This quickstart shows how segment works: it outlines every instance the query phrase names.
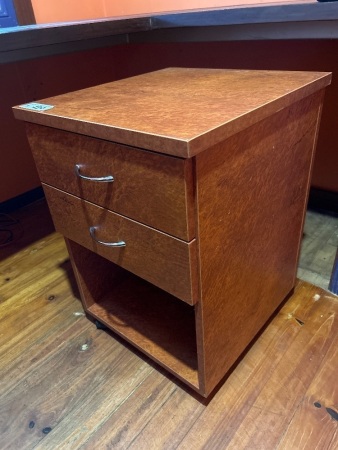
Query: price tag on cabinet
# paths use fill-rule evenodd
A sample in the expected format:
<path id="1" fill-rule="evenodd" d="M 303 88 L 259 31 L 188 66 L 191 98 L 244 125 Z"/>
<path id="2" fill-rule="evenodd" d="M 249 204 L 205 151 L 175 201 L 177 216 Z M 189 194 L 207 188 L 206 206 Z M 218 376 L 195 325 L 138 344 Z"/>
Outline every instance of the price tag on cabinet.
<path id="1" fill-rule="evenodd" d="M 25 104 L 19 106 L 25 109 L 37 111 L 45 111 L 53 108 L 55 106 L 51 105 L 48 105 L 40 103 L 33 102 Z"/>

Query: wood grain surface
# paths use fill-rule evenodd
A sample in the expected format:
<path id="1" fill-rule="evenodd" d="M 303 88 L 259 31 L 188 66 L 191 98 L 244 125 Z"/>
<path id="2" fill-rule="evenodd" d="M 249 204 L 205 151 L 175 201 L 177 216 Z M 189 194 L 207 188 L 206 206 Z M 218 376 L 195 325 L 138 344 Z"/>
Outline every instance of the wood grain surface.
<path id="1" fill-rule="evenodd" d="M 29 124 L 28 131 L 45 181 L 62 189 L 43 184 L 56 229 L 66 237 L 86 310 L 184 380 L 207 398 L 294 287 L 313 158 L 325 86 L 330 82 L 330 74 L 322 73 L 188 69 L 168 69 L 48 99 L 53 108 L 44 113 L 32 113 L 19 107 L 15 109 L 18 118 L 23 110 L 26 120 L 74 131 L 87 137 Z M 85 176 L 114 175 L 114 168 L 107 167 L 108 173 L 97 174 L 91 165 L 108 166 L 108 153 L 116 155 L 118 180 L 121 174 L 120 203 L 112 201 L 112 190 L 105 188 L 102 193 L 83 189 L 73 174 L 74 164 L 88 158 L 90 168 L 84 167 Z M 176 212 L 181 226 L 179 235 L 188 238 L 196 220 L 196 238 L 188 243 L 131 219 L 143 217 L 143 221 L 171 231 Z M 156 212 L 165 210 L 165 198 L 176 194 L 180 197 L 179 210 L 175 212 L 175 198 L 171 199 L 172 210 L 157 223 Z M 116 265 L 177 297 L 162 296 L 158 290 L 119 270 Z M 91 135 L 135 145 L 134 149 L 92 139 Z M 81 250 L 72 241 L 105 258 L 113 264 Z M 148 203 L 147 199 L 156 194 L 157 184 L 162 184 L 160 198 Z M 140 204 L 134 198 L 138 186 L 142 187 L 145 178 L 145 192 L 140 193 Z M 127 245 L 116 249 L 104 243 L 124 241 Z M 87 200 L 107 206 L 131 217 L 111 211 Z M 196 307 L 185 310 L 178 299 Z M 185 157 L 194 156 L 188 160 L 170 157 L 166 153 Z M 134 200 L 129 210 L 124 204 L 131 196 Z M 187 322 L 187 334 L 183 334 L 184 318 Z M 140 149 L 151 149 L 162 155 L 146 152 Z M 135 179 L 136 187 L 127 181 Z"/>
<path id="2" fill-rule="evenodd" d="M 253 126 L 198 156 L 196 161 L 199 244 L 201 271 L 201 302 L 198 306 L 197 333 L 199 340 L 199 352 L 204 361 L 206 392 L 210 392 L 282 301 L 293 288 L 296 274 L 299 249 L 306 204 L 311 168 L 323 93 L 319 92 Z"/>
<path id="3" fill-rule="evenodd" d="M 165 234 L 122 216 L 49 186 L 43 185 L 56 229 L 70 239 L 95 252 L 190 304 L 196 303 L 198 297 L 198 269 L 196 241 L 186 242 Z M 126 246 L 121 248 L 108 247 L 98 244 L 91 236 L 88 229 L 93 226 L 98 227 L 96 234 L 97 239 L 107 242 L 125 241 Z"/>
<path id="4" fill-rule="evenodd" d="M 240 449 L 258 448 L 271 450 L 297 448 L 335 450 L 337 446 L 337 407 L 338 403 L 336 378 L 338 331 L 338 301 L 336 296 L 304 282 L 298 282 L 295 292 L 208 401 L 196 396 L 173 377 L 152 366 L 139 353 L 104 331 L 97 328 L 85 317 L 76 291 L 64 240 L 58 233 L 49 234 L 51 230 L 42 217 L 41 209 L 34 208 L 20 217 L 25 230 L 24 240 L 15 243 L 16 253 L 2 251 L 0 267 L 0 326 L 2 338 L 0 344 L 0 440 L 2 450 L 67 448 L 92 450 L 96 448 L 131 449 Z M 40 224 L 40 238 L 36 233 L 37 228 L 29 225 Z"/>
<path id="5" fill-rule="evenodd" d="M 157 154 L 79 135 L 32 124 L 27 124 L 27 133 L 41 181 L 133 219 L 188 241 L 195 237 L 195 216 L 192 173 L 192 161 Z M 114 175 L 114 182 L 110 183 L 88 181 L 77 177 L 74 170 L 76 164 L 80 164 L 82 175 L 95 177 L 109 175 Z"/>
<path id="6" fill-rule="evenodd" d="M 170 68 L 46 99 L 41 102 L 55 107 L 44 112 L 36 112 L 25 109 L 19 106 L 14 108 L 14 115 L 19 119 L 142 148 L 183 157 L 190 157 L 280 110 L 328 85 L 331 78 L 330 73 L 207 69 L 194 69 Z"/>
<path id="7" fill-rule="evenodd" d="M 198 388 L 197 355 L 196 346 L 195 316 L 193 307 L 189 306 L 158 288 L 113 264 L 100 256 L 69 240 L 66 240 L 84 306 L 88 312 L 102 323 L 131 343 L 175 375 L 184 380 L 194 389 Z"/>

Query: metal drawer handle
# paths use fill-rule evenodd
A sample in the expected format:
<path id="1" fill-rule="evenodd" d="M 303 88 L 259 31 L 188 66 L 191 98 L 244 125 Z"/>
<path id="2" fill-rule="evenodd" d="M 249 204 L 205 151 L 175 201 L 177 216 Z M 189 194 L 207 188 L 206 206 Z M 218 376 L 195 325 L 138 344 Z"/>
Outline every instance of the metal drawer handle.
<path id="1" fill-rule="evenodd" d="M 114 177 L 110 175 L 102 177 L 89 177 L 81 174 L 80 171 L 80 170 L 82 166 L 80 164 L 76 164 L 75 167 L 75 172 L 78 177 L 86 180 L 100 182 L 112 182 L 114 181 Z"/>
<path id="2" fill-rule="evenodd" d="M 123 241 L 113 242 L 106 242 L 98 240 L 96 236 L 95 237 L 95 232 L 97 228 L 98 227 L 93 226 L 89 228 L 90 236 L 91 236 L 93 240 L 102 245 L 110 247 L 125 247 L 126 245 L 127 244 Z"/>

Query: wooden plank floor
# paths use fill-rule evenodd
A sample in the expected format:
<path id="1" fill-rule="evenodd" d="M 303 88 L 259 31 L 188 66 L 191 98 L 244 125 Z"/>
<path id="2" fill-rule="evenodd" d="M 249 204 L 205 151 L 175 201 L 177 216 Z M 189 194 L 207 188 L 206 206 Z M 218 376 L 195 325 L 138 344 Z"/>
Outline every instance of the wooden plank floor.
<path id="1" fill-rule="evenodd" d="M 338 215 L 331 214 L 327 214 L 317 211 L 307 210 L 306 219 L 304 228 L 299 265 L 297 274 L 298 278 L 309 282 L 328 290 L 332 270 L 338 245 Z"/>
<path id="2" fill-rule="evenodd" d="M 0 283 L 0 449 L 184 449 L 338 449 L 338 391 L 337 376 L 338 354 L 338 297 L 303 281 L 298 283 L 296 290 L 227 377 L 211 399 L 203 400 L 145 358 L 105 331 L 99 330 L 84 316 L 62 238 L 54 232 L 44 205 L 37 204 L 33 209 L 18 212 L 24 232 L 20 240 L 1 248 Z"/>

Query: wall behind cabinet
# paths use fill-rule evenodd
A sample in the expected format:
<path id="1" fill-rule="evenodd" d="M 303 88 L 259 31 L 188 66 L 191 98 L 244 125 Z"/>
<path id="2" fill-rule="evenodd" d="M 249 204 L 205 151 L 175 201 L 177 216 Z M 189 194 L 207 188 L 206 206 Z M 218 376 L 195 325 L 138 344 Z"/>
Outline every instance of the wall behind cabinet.
<path id="1" fill-rule="evenodd" d="M 130 15 L 144 14 L 169 11 L 177 11 L 189 9 L 202 9 L 226 6 L 244 5 L 268 3 L 280 3 L 280 0 L 149 0 L 145 1 L 139 0 L 31 0 L 33 7 L 37 23 L 42 23 L 66 21 L 71 21 Z M 310 0 L 297 0 L 297 3 L 305 2 Z M 289 0 L 290 3 L 295 3 L 295 0 Z M 288 3 L 287 0 L 282 3 Z"/>
<path id="2" fill-rule="evenodd" d="M 333 71 L 332 85 L 327 88 L 312 181 L 313 187 L 338 192 L 338 128 L 337 124 L 338 112 L 338 40 L 322 40 L 296 41 L 252 41 L 205 43 L 132 44 L 44 58 L 3 65 L 1 71 L 0 96 L 1 100 L 0 117 L 2 128 L 0 155 L 0 203 L 37 187 L 39 182 L 25 134 L 23 123 L 15 120 L 11 110 L 13 105 L 44 98 L 102 83 L 169 66 L 296 70 Z"/>
<path id="3" fill-rule="evenodd" d="M 131 75 L 135 70 L 129 67 L 125 71 L 128 49 L 124 45 L 110 48 L 42 58 L 14 63 L 1 65 L 1 75 L 0 92 L 1 104 L 0 113 L 1 133 L 0 160 L 0 203 L 36 188 L 40 184 L 26 136 L 23 122 L 15 120 L 11 108 L 12 106 L 48 97 L 125 77 Z"/>

